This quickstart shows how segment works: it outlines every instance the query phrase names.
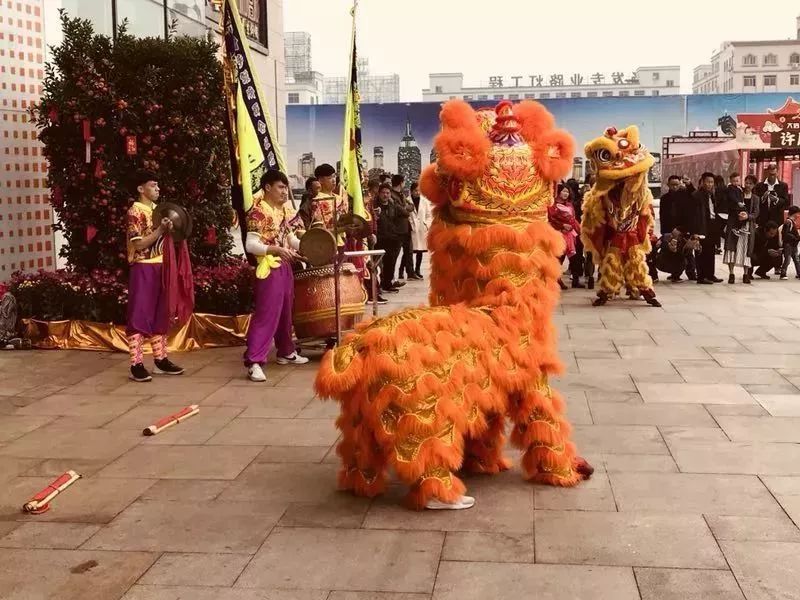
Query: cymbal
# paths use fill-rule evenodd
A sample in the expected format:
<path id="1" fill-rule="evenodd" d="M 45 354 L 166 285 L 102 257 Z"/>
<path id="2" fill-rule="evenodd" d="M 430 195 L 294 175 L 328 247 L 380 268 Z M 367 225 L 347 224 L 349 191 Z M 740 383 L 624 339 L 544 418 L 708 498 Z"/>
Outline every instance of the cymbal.
<path id="1" fill-rule="evenodd" d="M 339 217 L 337 221 L 337 227 L 348 235 L 354 238 L 363 238 L 369 236 L 371 232 L 369 224 L 364 218 L 353 213 L 348 213 Z"/>
<path id="2" fill-rule="evenodd" d="M 173 222 L 172 236 L 175 241 L 182 241 L 186 239 L 190 236 L 192 229 L 192 221 L 191 217 L 184 207 L 171 202 L 158 203 L 153 214 L 153 223 L 156 228 L 165 216 Z"/>
<path id="3" fill-rule="evenodd" d="M 305 232 L 300 239 L 300 254 L 307 259 L 310 264 L 315 267 L 332 264 L 336 255 L 337 246 L 335 238 L 331 232 L 323 228 L 318 228 L 314 227 Z"/>

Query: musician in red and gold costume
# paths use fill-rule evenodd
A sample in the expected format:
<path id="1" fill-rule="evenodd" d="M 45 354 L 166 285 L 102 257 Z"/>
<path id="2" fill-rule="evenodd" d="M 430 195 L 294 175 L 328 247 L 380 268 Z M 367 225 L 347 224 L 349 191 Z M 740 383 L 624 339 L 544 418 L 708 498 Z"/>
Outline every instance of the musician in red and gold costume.
<path id="1" fill-rule="evenodd" d="M 260 183 L 263 197 L 247 212 L 246 221 L 247 230 L 246 251 L 255 256 L 257 261 L 254 304 L 255 308 L 248 328 L 244 361 L 250 381 L 266 382 L 263 367 L 274 341 L 277 353 L 276 363 L 283 365 L 308 363 L 308 359 L 297 353 L 292 336 L 292 316 L 294 297 L 294 281 L 292 263 L 299 261 L 299 238 L 302 234 L 302 221 L 288 203 L 289 182 L 284 173 L 272 169 L 263 174 Z"/>
<path id="2" fill-rule="evenodd" d="M 435 206 L 428 242 L 431 258 L 430 307 L 404 310 L 364 325 L 325 355 L 315 386 L 320 397 L 337 399 L 341 408 L 337 424 L 343 436 L 336 450 L 342 462 L 339 487 L 370 498 L 384 492 L 390 469 L 409 487 L 408 506 L 417 509 L 464 509 L 475 504 L 456 472 L 496 473 L 511 467 L 503 453 L 507 420 L 512 421 L 511 442 L 523 451 L 522 463 L 526 477 L 534 482 L 571 487 L 590 476 L 593 470 L 576 452 L 562 396 L 549 385 L 549 378 L 561 370 L 551 314 L 558 299 L 559 258 L 564 252 L 564 238 L 547 223 L 553 184 L 571 170 L 574 142 L 567 133 L 554 127 L 554 119 L 538 102 L 500 103 L 495 110 L 474 111 L 466 102 L 448 101 L 441 112 L 442 130 L 434 142 L 439 161 L 423 171 L 421 191 Z"/>
<path id="3" fill-rule="evenodd" d="M 329 231 L 334 232 L 334 207 L 339 218 L 348 212 L 348 200 L 335 193 L 336 179 L 336 171 L 332 165 L 326 163 L 318 166 L 315 170 L 315 176 L 319 182 L 321 187 L 320 191 L 313 199 L 311 218 L 312 225 L 320 224 Z M 344 243 L 344 236 L 340 234 L 337 245 L 341 247 Z"/>

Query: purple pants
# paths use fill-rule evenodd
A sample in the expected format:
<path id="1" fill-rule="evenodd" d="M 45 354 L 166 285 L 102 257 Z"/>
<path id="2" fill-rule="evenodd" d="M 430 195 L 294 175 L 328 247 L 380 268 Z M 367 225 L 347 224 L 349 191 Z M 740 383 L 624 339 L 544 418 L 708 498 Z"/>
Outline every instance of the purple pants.
<path id="1" fill-rule="evenodd" d="M 130 268 L 128 290 L 127 321 L 127 335 L 138 334 L 148 337 L 155 335 L 167 335 L 169 328 L 169 322 L 166 293 L 162 289 L 162 264 L 134 263 Z"/>
<path id="2" fill-rule="evenodd" d="M 294 280 L 292 266 L 284 260 L 279 268 L 272 270 L 266 279 L 256 279 L 255 288 L 255 309 L 251 318 L 247 334 L 247 349 L 244 356 L 245 366 L 265 363 L 274 339 L 278 356 L 288 356 L 296 351 L 292 338 L 292 316 L 294 296 Z"/>

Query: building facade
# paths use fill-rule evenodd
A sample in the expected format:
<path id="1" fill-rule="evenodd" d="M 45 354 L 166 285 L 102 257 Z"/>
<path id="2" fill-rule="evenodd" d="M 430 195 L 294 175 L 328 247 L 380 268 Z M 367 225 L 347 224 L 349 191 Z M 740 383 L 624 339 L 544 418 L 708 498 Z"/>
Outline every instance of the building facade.
<path id="1" fill-rule="evenodd" d="M 693 93 L 703 94 L 777 92 L 784 93 L 800 93 L 800 17 L 797 17 L 795 39 L 764 41 L 725 41 L 712 57 L 710 63 L 695 67 L 693 81 Z"/>
<path id="2" fill-rule="evenodd" d="M 13 272 L 18 271 L 55 268 L 55 241 L 52 228 L 53 218 L 46 183 L 46 164 L 35 128 L 29 121 L 28 110 L 41 96 L 45 56 L 45 0 L 1 0 L 0 5 L 0 113 L 2 121 L 0 140 L 0 281 L 7 281 Z"/>
<path id="3" fill-rule="evenodd" d="M 440 102 L 452 99 L 462 99 L 468 101 L 487 101 L 535 99 L 676 95 L 680 93 L 680 66 L 646 66 L 637 68 L 630 76 L 620 71 L 608 74 L 598 72 L 591 74 L 575 73 L 569 74 L 493 75 L 476 87 L 465 86 L 463 73 L 433 73 L 429 75 L 429 87 L 422 90 L 423 102 Z"/>
<path id="4" fill-rule="evenodd" d="M 306 32 L 287 32 L 285 35 L 285 45 L 286 77 L 293 77 L 298 74 L 306 73 L 312 71 L 311 38 L 310 34 Z"/>

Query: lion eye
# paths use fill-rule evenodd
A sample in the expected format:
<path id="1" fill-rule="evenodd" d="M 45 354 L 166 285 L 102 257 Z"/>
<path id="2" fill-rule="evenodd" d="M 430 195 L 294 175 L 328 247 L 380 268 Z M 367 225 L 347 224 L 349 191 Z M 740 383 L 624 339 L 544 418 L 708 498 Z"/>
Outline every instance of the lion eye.
<path id="1" fill-rule="evenodd" d="M 603 149 L 595 151 L 595 157 L 597 161 L 603 163 L 610 162 L 612 157 L 611 152 L 607 149 Z"/>

